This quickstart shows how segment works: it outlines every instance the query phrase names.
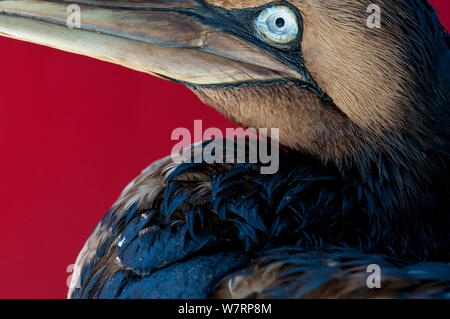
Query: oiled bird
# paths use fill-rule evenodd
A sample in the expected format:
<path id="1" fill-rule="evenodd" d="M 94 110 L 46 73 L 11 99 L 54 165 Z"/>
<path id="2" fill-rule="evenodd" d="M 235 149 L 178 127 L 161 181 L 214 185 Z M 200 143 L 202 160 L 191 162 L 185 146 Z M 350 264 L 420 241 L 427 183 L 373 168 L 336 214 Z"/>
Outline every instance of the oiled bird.
<path id="1" fill-rule="evenodd" d="M 244 127 L 263 128 L 280 128 L 279 141 L 283 146 L 278 173 L 266 175 L 260 173 L 261 162 L 249 164 L 177 162 L 171 156 L 154 163 L 130 184 L 90 236 L 77 259 L 78 273 L 74 275 L 69 298 L 291 298 L 450 297 L 449 126 L 450 71 L 449 38 L 427 0 L 376 0 L 379 10 L 379 27 L 370 26 L 368 9 L 373 0 L 298 0 L 286 1 L 248 0 L 78 0 L 80 25 L 67 28 L 67 1 L 0 0 L 0 34 L 94 57 L 185 84 L 202 100 Z M 366 281 L 370 264 L 381 268 L 381 289 L 370 289 Z M 211 141 L 192 147 L 192 157 Z"/>

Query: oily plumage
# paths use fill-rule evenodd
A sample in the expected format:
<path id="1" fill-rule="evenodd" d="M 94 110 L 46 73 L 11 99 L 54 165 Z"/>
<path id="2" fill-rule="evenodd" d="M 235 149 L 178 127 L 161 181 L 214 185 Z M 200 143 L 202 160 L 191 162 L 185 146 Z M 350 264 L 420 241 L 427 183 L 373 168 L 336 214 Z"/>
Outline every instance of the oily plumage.
<path id="1" fill-rule="evenodd" d="M 411 239 L 396 229 L 389 229 L 390 220 L 382 220 L 380 213 L 394 203 L 382 200 L 351 178 L 343 177 L 334 167 L 327 168 L 309 156 L 287 154 L 282 157 L 281 171 L 275 176 L 259 174 L 258 165 L 200 164 L 174 164 L 171 157 L 153 164 L 125 190 L 117 203 L 95 230 L 77 261 L 82 270 L 78 288 L 69 293 L 71 297 L 128 298 L 204 298 L 210 296 L 230 298 L 255 297 L 448 297 L 450 280 L 449 264 L 427 262 L 408 266 L 413 260 L 426 258 L 418 255 L 413 242 L 429 240 L 422 238 Z M 383 290 L 369 290 L 366 285 L 367 266 L 375 262 L 383 268 Z M 194 152 L 198 157 L 202 148 L 198 144 Z M 201 277 L 202 286 L 191 284 Z"/>
<path id="2" fill-rule="evenodd" d="M 401 260 L 388 260 L 385 255 L 373 254 L 366 254 L 353 248 L 323 247 L 319 250 L 307 250 L 296 247 L 288 246 L 269 251 L 248 269 L 238 271 L 227 277 L 214 293 L 214 297 L 225 298 L 332 298 L 450 298 L 448 264 L 427 262 L 417 264 L 407 265 Z M 367 265 L 379 265 L 382 270 L 382 289 L 367 289 Z"/>
<path id="3" fill-rule="evenodd" d="M 368 0 L 299 0 L 272 2 L 265 0 L 242 1 L 212 0 L 145 0 L 116 2 L 83 0 L 79 2 L 88 13 L 91 25 L 97 23 L 104 46 L 92 47 L 94 37 L 90 23 L 75 34 L 61 28 L 60 0 L 24 10 L 19 2 L 0 0 L 0 33 L 97 57 L 185 84 L 202 100 L 244 127 L 280 128 L 281 155 L 279 172 L 272 175 L 260 175 L 261 163 L 237 164 L 233 163 L 179 162 L 170 156 L 153 164 L 125 189 L 116 203 L 94 230 L 78 257 L 69 298 L 233 298 L 256 297 L 297 298 L 410 297 L 449 298 L 450 291 L 449 114 L 450 64 L 449 41 L 432 7 L 426 0 L 376 0 L 382 11 L 382 28 L 373 30 L 366 26 Z M 289 46 L 277 45 L 259 38 L 252 21 L 264 9 L 275 5 L 282 6 L 296 17 L 300 32 Z M 382 266 L 382 289 L 369 289 L 366 284 L 367 268 L 371 263 Z M 31 17 L 40 28 L 55 36 L 56 40 L 29 31 Z M 183 151 L 185 155 L 201 158 L 202 148 L 212 140 Z M 118 25 L 111 22 L 116 13 L 126 18 Z M 148 27 L 141 33 L 138 22 Z M 73 46 L 78 40 L 81 44 L 78 51 Z M 180 28 L 188 30 L 185 37 Z"/>

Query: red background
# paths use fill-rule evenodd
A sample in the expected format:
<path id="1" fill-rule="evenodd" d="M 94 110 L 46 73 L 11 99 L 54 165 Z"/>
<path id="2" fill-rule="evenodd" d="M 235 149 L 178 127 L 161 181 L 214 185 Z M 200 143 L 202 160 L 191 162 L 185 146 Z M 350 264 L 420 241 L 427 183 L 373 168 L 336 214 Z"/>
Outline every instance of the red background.
<path id="1" fill-rule="evenodd" d="M 203 128 L 214 127 L 224 129 L 233 125 L 212 109 L 204 105 L 187 89 L 182 86 L 114 65 L 92 59 L 10 39 L 0 38 L 0 177 L 0 197 L 1 201 L 0 224 L 0 298 L 64 298 L 66 294 L 66 267 L 74 262 L 79 251 L 94 227 L 110 207 L 126 184 L 153 161 L 169 154 L 175 143 L 169 139 L 173 129 L 179 127 L 193 128 L 193 119 L 203 119 Z M 446 28 L 450 28 L 450 2 L 446 0 L 433 0 Z"/>

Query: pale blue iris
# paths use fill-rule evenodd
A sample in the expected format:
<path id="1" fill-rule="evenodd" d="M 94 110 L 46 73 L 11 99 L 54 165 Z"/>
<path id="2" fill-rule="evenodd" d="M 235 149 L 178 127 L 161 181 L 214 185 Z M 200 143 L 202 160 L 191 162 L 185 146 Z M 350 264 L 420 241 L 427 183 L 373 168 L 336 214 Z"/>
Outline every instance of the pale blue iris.
<path id="1" fill-rule="evenodd" d="M 287 44 L 296 39 L 299 31 L 297 17 L 295 13 L 289 8 L 285 6 L 278 5 L 276 6 L 269 7 L 263 10 L 255 21 L 255 27 L 259 36 L 263 40 L 268 40 L 276 44 Z"/>

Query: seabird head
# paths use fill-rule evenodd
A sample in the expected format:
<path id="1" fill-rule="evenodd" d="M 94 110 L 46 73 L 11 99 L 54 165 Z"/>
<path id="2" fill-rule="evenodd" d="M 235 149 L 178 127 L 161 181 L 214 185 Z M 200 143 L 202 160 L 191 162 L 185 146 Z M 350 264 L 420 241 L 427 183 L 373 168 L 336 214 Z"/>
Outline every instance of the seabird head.
<path id="1" fill-rule="evenodd" d="M 0 34 L 94 57 L 185 84 L 205 102 L 243 126 L 258 128 L 280 128 L 280 142 L 288 148 L 310 154 L 323 161 L 349 166 L 363 162 L 379 162 L 381 157 L 394 160 L 428 174 L 427 162 L 440 154 L 448 155 L 449 55 L 442 28 L 432 7 L 424 0 L 377 0 L 381 21 L 381 28 L 369 28 L 368 23 L 370 0 L 303 0 L 281 1 L 254 0 L 250 1 L 216 0 L 120 0 L 79 0 L 81 23 L 79 28 L 67 28 L 69 1 L 0 0 Z"/>

